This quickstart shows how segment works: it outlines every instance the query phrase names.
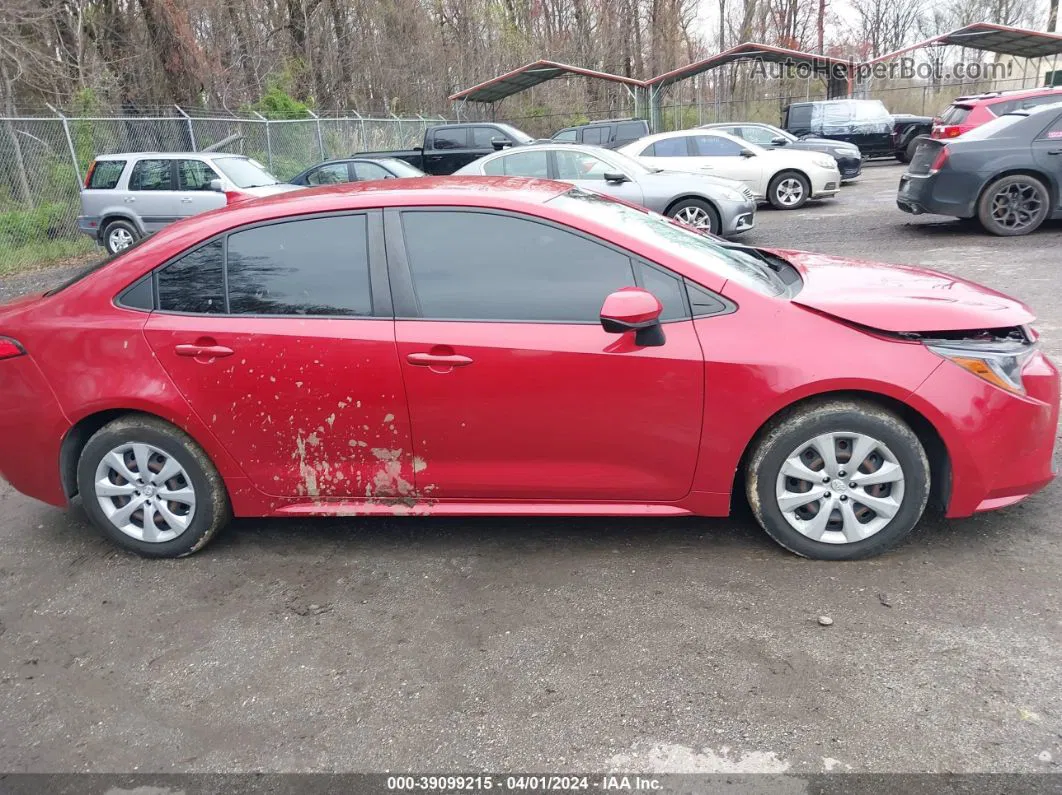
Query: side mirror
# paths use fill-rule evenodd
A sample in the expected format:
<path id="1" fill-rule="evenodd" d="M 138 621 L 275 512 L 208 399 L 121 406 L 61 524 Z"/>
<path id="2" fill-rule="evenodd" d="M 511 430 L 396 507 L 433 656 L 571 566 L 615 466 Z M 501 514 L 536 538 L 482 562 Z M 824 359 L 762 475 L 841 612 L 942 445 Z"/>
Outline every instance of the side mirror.
<path id="1" fill-rule="evenodd" d="M 779 146 L 785 146 L 790 142 L 786 138 L 779 136 L 772 138 L 770 142 L 772 145 Z"/>
<path id="2" fill-rule="evenodd" d="M 224 193 L 225 191 L 223 183 L 221 179 L 214 179 L 209 182 L 209 190 L 216 192 Z"/>
<path id="3" fill-rule="evenodd" d="M 636 331 L 635 343 L 642 347 L 662 346 L 666 340 L 659 319 L 663 308 L 659 300 L 649 291 L 636 287 L 625 287 L 610 294 L 605 298 L 600 314 L 601 325 L 605 332 L 615 334 L 623 334 L 630 331 Z"/>
<path id="4" fill-rule="evenodd" d="M 630 181 L 630 178 L 625 174 L 618 172 L 609 172 L 603 174 L 604 180 L 611 183 L 621 184 Z"/>
<path id="5" fill-rule="evenodd" d="M 491 144 L 494 150 L 498 151 L 502 150 L 511 146 L 511 142 L 509 140 L 500 138 L 491 138 Z"/>
<path id="6" fill-rule="evenodd" d="M 745 158 L 755 157 L 756 153 L 751 150 L 746 148 L 742 148 L 740 155 Z"/>

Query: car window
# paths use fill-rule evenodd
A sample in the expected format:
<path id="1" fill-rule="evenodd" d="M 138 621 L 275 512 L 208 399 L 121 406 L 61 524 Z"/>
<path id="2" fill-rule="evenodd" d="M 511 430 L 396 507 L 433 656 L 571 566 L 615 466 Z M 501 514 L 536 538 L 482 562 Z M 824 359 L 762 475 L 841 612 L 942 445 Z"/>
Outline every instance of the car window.
<path id="1" fill-rule="evenodd" d="M 685 157 L 689 156 L 689 151 L 687 147 L 687 143 L 689 136 L 679 136 L 681 137 L 668 138 L 659 140 L 642 151 L 642 156 L 667 157 Z"/>
<path id="2" fill-rule="evenodd" d="M 210 190 L 210 182 L 220 177 L 208 164 L 199 160 L 183 159 L 178 161 L 178 174 L 180 189 L 192 191 Z"/>
<path id="3" fill-rule="evenodd" d="M 799 105 L 797 106 L 791 106 L 787 109 L 786 120 L 786 127 L 792 131 L 809 129 L 811 123 L 811 119 L 812 113 L 810 105 Z"/>
<path id="4" fill-rule="evenodd" d="M 392 174 L 382 166 L 376 163 L 362 162 L 354 162 L 353 167 L 357 181 L 367 181 L 393 178 Z"/>
<path id="5" fill-rule="evenodd" d="M 1039 138 L 1043 139 L 1054 140 L 1062 139 L 1062 113 L 1055 118 L 1053 122 L 1042 131 Z"/>
<path id="6" fill-rule="evenodd" d="M 558 132 L 553 136 L 553 140 L 571 142 L 576 142 L 578 139 L 578 131 L 573 129 Z"/>
<path id="7" fill-rule="evenodd" d="M 1024 109 L 1041 106 L 1042 105 L 1062 102 L 1062 92 L 1056 92 L 1028 98 L 1019 101 L 1018 108 Z"/>
<path id="8" fill-rule="evenodd" d="M 370 290 L 366 215 L 353 215 L 295 220 L 234 232 L 228 236 L 226 264 L 230 314 L 301 315 L 372 315 Z"/>
<path id="9" fill-rule="evenodd" d="M 175 189 L 172 183 L 172 160 L 140 160 L 134 166 L 130 176 L 129 190 L 154 191 L 166 191 Z"/>
<path id="10" fill-rule="evenodd" d="M 608 141 L 608 127 L 599 127 L 584 128 L 582 132 L 582 142 L 586 144 L 599 145 Z"/>
<path id="11" fill-rule="evenodd" d="M 779 137 L 778 134 L 769 129 L 755 126 L 742 126 L 737 128 L 739 137 L 750 142 L 765 146 L 773 146 L 772 142 L 775 137 Z"/>
<path id="12" fill-rule="evenodd" d="M 99 189 L 110 190 L 116 187 L 124 170 L 127 160 L 106 160 L 96 162 L 91 174 L 88 187 L 92 189 Z"/>
<path id="13" fill-rule="evenodd" d="M 617 169 L 598 157 L 580 151 L 555 151 L 557 174 L 557 179 L 564 180 L 593 180 L 604 181 L 605 173 L 615 173 Z"/>
<path id="14" fill-rule="evenodd" d="M 972 109 L 970 106 L 958 105 L 953 105 L 945 111 L 941 117 L 941 123 L 947 125 L 955 125 L 962 124 L 969 115 Z M 996 106 L 989 106 L 989 108 L 995 115 L 1001 115 L 1007 111 L 1001 110 Z"/>
<path id="15" fill-rule="evenodd" d="M 635 285 L 630 258 L 606 246 L 553 226 L 523 218 L 470 211 L 407 211 L 401 216 L 414 290 L 423 318 L 585 323 L 598 323 L 604 297 L 618 288 Z"/>
<path id="16" fill-rule="evenodd" d="M 635 140 L 648 134 L 646 126 L 643 122 L 626 122 L 617 124 L 616 141 L 630 141 Z"/>
<path id="17" fill-rule="evenodd" d="M 434 149 L 455 149 L 466 148 L 467 144 L 467 128 L 458 128 L 456 129 L 441 129 L 434 132 L 432 145 Z"/>
<path id="18" fill-rule="evenodd" d="M 664 322 L 688 317 L 682 281 L 678 278 L 659 269 L 643 263 L 637 264 L 643 287 L 659 299 L 663 307 L 660 319 Z"/>
<path id="19" fill-rule="evenodd" d="M 346 163 L 335 163 L 322 166 L 311 172 L 306 178 L 306 184 L 313 186 L 336 184 L 349 182 L 348 168 Z"/>
<path id="20" fill-rule="evenodd" d="M 191 314 L 221 314 L 225 312 L 223 242 L 219 239 L 198 248 L 160 269 L 157 274 L 159 308 L 163 311 Z"/>
<path id="21" fill-rule="evenodd" d="M 743 147 L 737 142 L 717 136 L 705 135 L 693 136 L 694 150 L 698 156 L 712 157 L 739 156 Z"/>
<path id="22" fill-rule="evenodd" d="M 531 151 L 519 151 L 496 158 L 484 164 L 483 168 L 484 174 L 495 176 L 518 176 L 542 178 L 548 178 L 548 151 L 536 149 Z"/>
<path id="23" fill-rule="evenodd" d="M 493 149 L 493 140 L 509 141 L 505 135 L 495 128 L 487 127 L 472 127 L 472 148 L 478 148 Z"/>

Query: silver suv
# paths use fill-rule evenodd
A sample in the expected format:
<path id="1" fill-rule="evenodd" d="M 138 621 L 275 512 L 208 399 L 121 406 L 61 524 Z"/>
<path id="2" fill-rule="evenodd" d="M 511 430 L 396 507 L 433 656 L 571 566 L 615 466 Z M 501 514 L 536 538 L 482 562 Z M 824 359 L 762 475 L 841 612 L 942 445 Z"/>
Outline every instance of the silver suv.
<path id="1" fill-rule="evenodd" d="M 79 230 L 92 236 L 112 254 L 123 250 L 142 237 L 178 220 L 209 210 L 225 206 L 229 202 L 228 192 L 257 197 L 298 189 L 298 186 L 282 183 L 251 158 L 241 155 L 214 153 L 128 153 L 100 156 L 90 166 L 81 195 L 82 215 L 78 217 Z"/>

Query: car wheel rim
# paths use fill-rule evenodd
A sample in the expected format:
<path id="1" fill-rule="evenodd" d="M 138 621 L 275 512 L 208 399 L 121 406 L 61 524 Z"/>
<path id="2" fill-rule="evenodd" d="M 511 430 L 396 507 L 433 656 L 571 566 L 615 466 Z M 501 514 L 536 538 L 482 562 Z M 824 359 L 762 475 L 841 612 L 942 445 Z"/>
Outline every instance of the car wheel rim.
<path id="1" fill-rule="evenodd" d="M 998 192 L 992 197 L 991 214 L 994 221 L 1001 227 L 1012 230 L 1023 229 L 1035 223 L 1041 212 L 1044 205 L 1038 190 L 1033 185 L 1019 182 L 1009 185 Z"/>
<path id="2" fill-rule="evenodd" d="M 112 231 L 109 236 L 110 249 L 114 252 L 120 251 L 129 247 L 133 242 L 133 238 L 129 231 L 123 228 L 119 228 Z"/>
<path id="3" fill-rule="evenodd" d="M 103 457 L 97 467 L 94 486 L 96 498 L 107 519 L 116 529 L 137 540 L 149 543 L 163 543 L 175 539 L 187 530 L 195 514 L 196 496 L 191 480 L 183 467 L 174 457 L 155 446 L 143 443 L 127 443 L 115 448 Z"/>
<path id="4" fill-rule="evenodd" d="M 776 195 L 780 203 L 789 206 L 798 203 L 804 195 L 804 189 L 802 183 L 798 180 L 794 178 L 786 178 L 781 181 L 776 190 Z"/>
<path id="5" fill-rule="evenodd" d="M 676 213 L 675 218 L 680 221 L 701 231 L 710 232 L 712 231 L 711 221 L 709 213 L 702 208 L 690 206 L 682 209 Z"/>
<path id="6" fill-rule="evenodd" d="M 882 441 L 863 434 L 838 432 L 819 435 L 797 447 L 785 460 L 776 480 L 776 502 L 784 518 L 791 527 L 812 540 L 833 544 L 856 543 L 874 535 L 889 525 L 902 506 L 905 481 L 903 469 L 893 452 Z"/>

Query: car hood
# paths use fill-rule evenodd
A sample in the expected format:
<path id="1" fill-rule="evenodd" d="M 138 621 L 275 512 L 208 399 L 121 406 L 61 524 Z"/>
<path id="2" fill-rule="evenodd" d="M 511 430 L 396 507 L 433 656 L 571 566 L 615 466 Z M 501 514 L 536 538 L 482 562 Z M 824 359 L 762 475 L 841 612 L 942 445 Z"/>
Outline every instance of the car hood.
<path id="1" fill-rule="evenodd" d="M 792 302 L 853 323 L 888 332 L 933 332 L 999 328 L 1022 325 L 1031 322 L 1035 316 L 1026 304 L 981 285 L 926 268 L 882 264 L 798 251 L 771 250 L 798 268 L 805 284 Z"/>
<path id="2" fill-rule="evenodd" d="M 858 148 L 856 145 L 841 141 L 812 136 L 799 138 L 796 142 L 791 143 L 790 146 L 805 145 L 809 147 L 817 147 L 824 151 L 840 148 L 843 149 L 854 149 L 858 152 Z"/>
<path id="3" fill-rule="evenodd" d="M 262 197 L 274 195 L 295 190 L 303 190 L 305 186 L 286 183 L 276 183 L 276 184 L 247 188 L 237 188 L 239 192 L 256 197 Z"/>

